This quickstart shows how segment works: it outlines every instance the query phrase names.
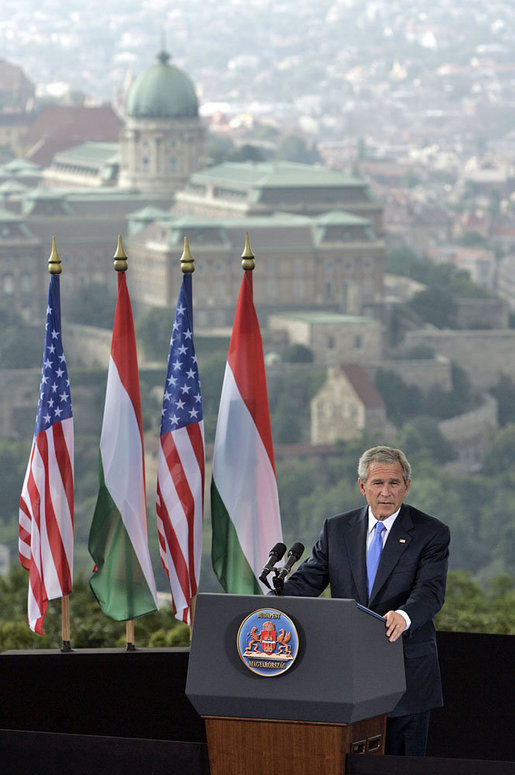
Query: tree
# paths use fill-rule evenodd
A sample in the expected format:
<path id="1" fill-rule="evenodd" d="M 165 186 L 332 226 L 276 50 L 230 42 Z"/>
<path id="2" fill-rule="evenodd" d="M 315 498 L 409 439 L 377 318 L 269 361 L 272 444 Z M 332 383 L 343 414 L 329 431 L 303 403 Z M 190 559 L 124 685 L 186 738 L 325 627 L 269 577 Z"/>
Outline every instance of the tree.
<path id="1" fill-rule="evenodd" d="M 103 328 L 112 329 L 113 325 L 116 300 L 114 294 L 104 284 L 94 283 L 80 287 L 75 293 L 63 297 L 62 304 L 63 316 L 75 323 Z"/>
<path id="2" fill-rule="evenodd" d="M 301 364 L 296 364 L 286 368 L 269 383 L 269 400 L 274 441 L 282 443 L 293 443 L 301 441 L 309 428 L 310 402 L 325 380 L 325 375 L 323 371 L 315 371 L 308 366 Z"/>
<path id="3" fill-rule="evenodd" d="M 145 354 L 148 359 L 166 363 L 168 355 L 169 345 L 173 322 L 173 315 L 169 309 L 161 307 L 152 307 L 136 319 L 135 324 L 136 337 L 138 342 L 143 348 Z"/>
<path id="4" fill-rule="evenodd" d="M 506 574 L 499 575 L 490 581 L 486 587 L 481 587 L 470 572 L 461 571 L 450 571 L 448 575 L 446 595 L 444 606 L 435 618 L 437 629 L 451 631 L 515 634 L 515 578 Z"/>
<path id="5" fill-rule="evenodd" d="M 312 363 L 314 360 L 314 355 L 312 349 L 302 344 L 296 343 L 286 347 L 282 355 L 283 362 L 296 363 Z"/>
<path id="6" fill-rule="evenodd" d="M 512 471 L 515 457 L 515 424 L 507 424 L 506 426 L 497 431 L 493 431 L 490 435 L 486 452 L 484 457 L 483 470 L 485 474 L 498 475 L 507 472 Z"/>
<path id="7" fill-rule="evenodd" d="M 388 418 L 397 425 L 401 425 L 403 421 L 420 413 L 421 409 L 422 397 L 421 393 L 418 387 L 406 384 L 399 375 L 392 371 L 382 369 L 378 369 L 374 378 L 374 384 L 381 396 L 385 404 Z"/>
<path id="8" fill-rule="evenodd" d="M 458 456 L 453 447 L 441 433 L 436 420 L 430 417 L 423 416 L 419 416 L 414 418 L 402 428 L 400 446 L 405 452 L 409 459 L 416 460 L 422 450 L 425 458 L 430 459 L 436 462 L 444 463 L 455 459 Z"/>
<path id="9" fill-rule="evenodd" d="M 28 573 L 20 567 L 12 568 L 8 576 L 0 579 L 0 650 L 28 648 L 61 648 L 61 599 L 49 601 L 45 620 L 45 636 L 38 636 L 31 631 L 26 620 Z M 71 640 L 73 648 L 86 648 L 125 647 L 125 622 L 116 622 L 103 614 L 84 577 L 80 575 L 74 582 L 74 588 L 70 598 Z M 165 606 L 155 613 L 138 619 L 135 625 L 137 644 L 143 647 L 155 645 L 177 645 L 189 645 L 189 628 L 176 620 L 170 607 Z"/>
<path id="10" fill-rule="evenodd" d="M 17 323 L 17 324 L 2 328 L 2 336 L 0 340 L 0 368 L 7 369 L 32 368 L 41 367 L 43 348 L 43 331 L 39 339 L 35 334 L 35 328 Z"/>
<path id="11" fill-rule="evenodd" d="M 459 241 L 462 245 L 466 246 L 479 247 L 488 247 L 488 239 L 479 232 L 475 231 L 466 231 L 461 237 Z"/>
<path id="12" fill-rule="evenodd" d="M 303 163 L 312 164 L 320 160 L 317 149 L 310 149 L 303 138 L 294 134 L 287 134 L 282 137 L 277 146 L 275 157 L 280 160 Z"/>
<path id="13" fill-rule="evenodd" d="M 491 297 L 491 293 L 472 282 L 468 271 L 458 269 L 452 264 L 436 264 L 428 259 L 419 257 L 411 250 L 404 248 L 389 252 L 386 257 L 385 268 L 388 272 L 409 277 L 424 284 L 436 295 L 443 293 L 444 300 L 448 297 L 481 298 Z M 417 301 L 419 294 L 408 305 L 417 312 Z"/>
<path id="14" fill-rule="evenodd" d="M 320 478 L 318 466 L 311 461 L 288 457 L 276 461 L 276 469 L 284 540 L 290 543 L 304 537 L 299 535 L 298 504 L 299 500 L 308 495 L 315 489 Z"/>
<path id="15" fill-rule="evenodd" d="M 505 374 L 501 374 L 496 386 L 490 389 L 490 393 L 493 395 L 497 402 L 498 408 L 498 420 L 501 427 L 505 426 L 509 423 L 515 423 L 515 382 Z"/>
<path id="16" fill-rule="evenodd" d="M 228 160 L 234 149 L 234 143 L 230 138 L 222 137 L 210 133 L 208 137 L 207 150 L 208 166 L 212 166 L 220 164 Z"/>
<path id="17" fill-rule="evenodd" d="M 2 473 L 2 502 L 0 516 L 0 520 L 7 522 L 17 517 L 21 490 L 30 450 L 30 443 L 4 439 L 0 439 L 0 469 Z"/>
<path id="18" fill-rule="evenodd" d="M 263 150 L 257 146 L 249 143 L 245 143 L 238 147 L 229 154 L 228 159 L 229 161 L 244 162 L 261 162 L 265 161 L 266 156 Z"/>
<path id="19" fill-rule="evenodd" d="M 408 305 L 418 316 L 423 321 L 434 325 L 439 328 L 456 328 L 456 311 L 453 294 L 448 288 L 442 287 L 437 288 L 429 288 L 415 295 Z"/>

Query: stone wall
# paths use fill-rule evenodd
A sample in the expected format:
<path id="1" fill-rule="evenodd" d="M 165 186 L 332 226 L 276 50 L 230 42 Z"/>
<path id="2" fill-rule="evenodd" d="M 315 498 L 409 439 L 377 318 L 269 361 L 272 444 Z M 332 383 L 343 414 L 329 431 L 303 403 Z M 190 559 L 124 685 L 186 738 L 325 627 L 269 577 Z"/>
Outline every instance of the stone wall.
<path id="1" fill-rule="evenodd" d="M 329 315 L 325 322 L 307 314 L 306 318 L 283 315 L 270 315 L 268 322 L 270 329 L 286 330 L 290 343 L 302 344 L 313 350 L 315 364 L 327 366 L 337 366 L 343 363 L 365 363 L 378 360 L 382 354 L 382 331 L 380 323 L 370 318 L 348 316 L 348 320 L 343 320 L 336 315 L 333 321 Z"/>
<path id="2" fill-rule="evenodd" d="M 29 447 L 34 433 L 38 396 L 38 392 L 41 376 L 41 368 L 36 369 L 0 369 L 0 436 L 22 440 L 26 439 Z"/>
<path id="3" fill-rule="evenodd" d="M 66 328 L 64 344 L 68 363 L 72 362 L 76 365 L 91 367 L 103 366 L 107 369 L 109 361 L 111 345 L 112 334 L 111 330 L 76 324 L 68 324 Z"/>
<path id="4" fill-rule="evenodd" d="M 460 329 L 477 329 L 484 327 L 488 329 L 497 330 L 505 329 L 508 325 L 509 309 L 508 303 L 497 298 L 460 298 L 456 300 L 458 324 Z"/>
<path id="5" fill-rule="evenodd" d="M 431 347 L 435 353 L 442 355 L 455 362 L 468 373 L 473 385 L 479 389 L 486 390 L 497 384 L 500 372 L 515 380 L 515 330 L 510 329 L 498 330 L 470 330 L 458 331 L 430 329 L 407 332 L 405 340 L 406 347 L 411 348 L 422 344 Z"/>
<path id="6" fill-rule="evenodd" d="M 441 422 L 438 426 L 441 433 L 453 446 L 458 455 L 457 460 L 452 462 L 451 467 L 459 472 L 477 470 L 481 466 L 484 456 L 488 432 L 498 427 L 497 401 L 488 394 L 484 394 L 482 405 L 476 409 Z"/>
<path id="7" fill-rule="evenodd" d="M 365 369 L 372 380 L 379 369 L 393 372 L 401 378 L 406 384 L 415 386 L 425 393 L 436 385 L 446 391 L 450 391 L 452 387 L 451 372 L 451 361 L 445 356 L 438 355 L 433 359 L 391 360 L 383 360 L 376 362 L 364 364 Z"/>

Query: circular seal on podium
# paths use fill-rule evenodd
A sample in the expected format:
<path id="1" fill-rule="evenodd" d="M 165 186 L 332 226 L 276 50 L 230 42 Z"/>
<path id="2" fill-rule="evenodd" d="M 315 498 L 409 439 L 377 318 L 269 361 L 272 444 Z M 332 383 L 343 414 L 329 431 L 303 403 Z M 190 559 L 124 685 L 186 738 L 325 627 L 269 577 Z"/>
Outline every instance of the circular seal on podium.
<path id="1" fill-rule="evenodd" d="M 280 675 L 287 671 L 294 662 L 298 654 L 299 642 L 298 634 L 294 623 L 288 615 L 281 611 L 270 608 L 261 608 L 248 615 L 242 622 L 239 628 L 237 636 L 237 649 L 240 657 L 248 669 L 261 676 L 272 677 Z"/>

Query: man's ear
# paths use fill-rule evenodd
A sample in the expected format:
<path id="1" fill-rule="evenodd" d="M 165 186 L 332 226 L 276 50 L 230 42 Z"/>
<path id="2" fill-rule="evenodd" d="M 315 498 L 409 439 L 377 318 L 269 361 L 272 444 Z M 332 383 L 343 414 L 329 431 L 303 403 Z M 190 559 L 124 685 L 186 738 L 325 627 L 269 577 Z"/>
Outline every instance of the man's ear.
<path id="1" fill-rule="evenodd" d="M 365 496 L 364 482 L 360 479 L 362 478 L 358 478 L 358 482 L 360 489 L 361 493 Z"/>

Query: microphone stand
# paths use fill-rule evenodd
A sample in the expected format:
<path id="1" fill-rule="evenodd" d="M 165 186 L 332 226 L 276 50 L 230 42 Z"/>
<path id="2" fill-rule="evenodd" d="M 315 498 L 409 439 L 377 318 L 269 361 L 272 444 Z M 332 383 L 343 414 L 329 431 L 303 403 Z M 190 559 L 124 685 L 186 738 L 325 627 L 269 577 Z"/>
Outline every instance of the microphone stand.
<path id="1" fill-rule="evenodd" d="M 273 579 L 273 583 L 275 591 L 277 596 L 284 596 L 284 577 L 280 576 L 277 571 Z"/>

